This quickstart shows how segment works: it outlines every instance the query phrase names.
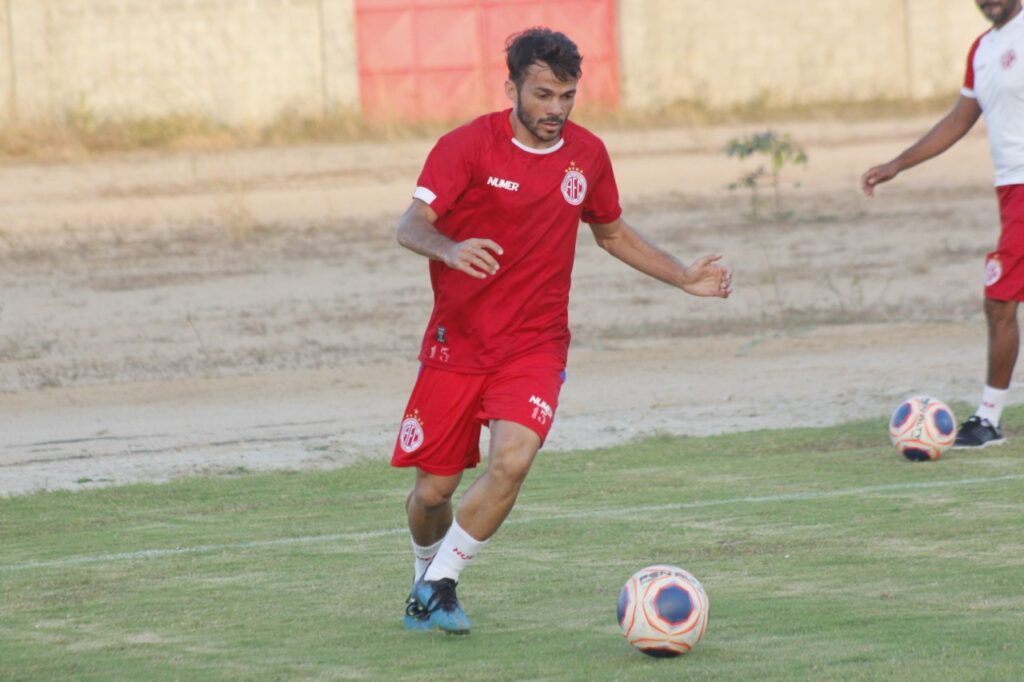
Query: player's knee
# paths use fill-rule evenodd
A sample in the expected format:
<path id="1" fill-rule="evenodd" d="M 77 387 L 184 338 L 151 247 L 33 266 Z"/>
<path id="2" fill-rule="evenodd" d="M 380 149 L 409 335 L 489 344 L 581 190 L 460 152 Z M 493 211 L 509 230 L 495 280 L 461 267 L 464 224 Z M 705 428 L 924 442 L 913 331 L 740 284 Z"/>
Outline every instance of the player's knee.
<path id="1" fill-rule="evenodd" d="M 996 329 L 1003 329 L 1017 326 L 1017 306 L 1015 301 L 996 301 L 988 298 L 985 302 L 985 309 L 986 317 L 991 328 Z"/>
<path id="2" fill-rule="evenodd" d="M 429 511 L 441 508 L 449 504 L 456 488 L 447 481 L 428 478 L 420 478 L 410 495 L 411 502 Z"/>
<path id="3" fill-rule="evenodd" d="M 525 479 L 529 471 L 537 449 L 528 444 L 508 442 L 500 444 L 492 450 L 489 468 L 492 476 L 508 486 L 518 488 Z"/>

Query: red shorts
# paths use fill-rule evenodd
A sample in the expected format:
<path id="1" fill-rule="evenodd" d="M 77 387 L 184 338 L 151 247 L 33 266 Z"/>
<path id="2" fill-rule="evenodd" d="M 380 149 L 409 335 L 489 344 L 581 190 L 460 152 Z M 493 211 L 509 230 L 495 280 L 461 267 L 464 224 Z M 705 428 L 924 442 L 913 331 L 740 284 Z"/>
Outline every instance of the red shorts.
<path id="1" fill-rule="evenodd" d="M 987 255 L 985 270 L 985 297 L 996 301 L 1024 300 L 1024 185 L 1018 184 L 997 187 L 1002 228 L 996 250 Z"/>
<path id="2" fill-rule="evenodd" d="M 464 374 L 423 366 L 413 389 L 397 439 L 391 462 L 396 467 L 415 466 L 429 474 L 448 476 L 476 466 L 480 461 L 479 441 L 482 427 L 492 420 L 507 420 L 523 425 L 537 433 L 543 443 L 551 427 L 561 386 L 565 378 L 563 361 L 546 353 L 519 358 L 488 374 Z"/>

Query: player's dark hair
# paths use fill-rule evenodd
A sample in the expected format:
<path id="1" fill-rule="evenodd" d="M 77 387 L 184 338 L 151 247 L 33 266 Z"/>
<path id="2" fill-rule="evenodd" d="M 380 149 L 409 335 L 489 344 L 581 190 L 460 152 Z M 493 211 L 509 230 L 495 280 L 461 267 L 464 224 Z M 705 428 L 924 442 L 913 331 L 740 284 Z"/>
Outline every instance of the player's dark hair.
<path id="1" fill-rule="evenodd" d="M 542 62 L 548 66 L 559 80 L 564 81 L 580 78 L 582 58 L 575 43 L 570 40 L 565 34 L 542 27 L 534 27 L 508 37 L 506 44 L 506 61 L 510 78 L 519 88 L 525 79 L 527 71 L 532 64 Z"/>

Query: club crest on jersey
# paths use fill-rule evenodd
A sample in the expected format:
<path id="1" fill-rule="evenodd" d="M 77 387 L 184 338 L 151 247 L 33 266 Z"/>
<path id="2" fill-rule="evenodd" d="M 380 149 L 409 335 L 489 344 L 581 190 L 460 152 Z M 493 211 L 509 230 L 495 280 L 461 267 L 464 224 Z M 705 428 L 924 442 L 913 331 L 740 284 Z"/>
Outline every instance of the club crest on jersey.
<path id="1" fill-rule="evenodd" d="M 582 171 L 576 166 L 574 160 L 566 170 L 565 175 L 561 183 L 561 191 L 564 198 L 570 205 L 577 206 L 583 202 L 586 195 L 587 187 L 587 181 Z"/>
<path id="2" fill-rule="evenodd" d="M 985 267 L 984 285 L 987 287 L 996 283 L 1000 278 L 1002 274 L 1002 270 L 1001 263 L 997 255 L 987 260 Z"/>
<path id="3" fill-rule="evenodd" d="M 398 441 L 401 449 L 407 453 L 411 453 L 418 449 L 424 442 L 424 433 L 422 423 L 418 414 L 418 410 L 414 410 L 411 414 L 407 414 L 401 425 Z"/>
<path id="4" fill-rule="evenodd" d="M 1012 49 L 1012 48 L 1007 51 L 1001 55 L 1000 60 L 1001 64 L 1004 69 L 1008 69 L 1012 68 L 1017 59 L 1016 51 Z"/>

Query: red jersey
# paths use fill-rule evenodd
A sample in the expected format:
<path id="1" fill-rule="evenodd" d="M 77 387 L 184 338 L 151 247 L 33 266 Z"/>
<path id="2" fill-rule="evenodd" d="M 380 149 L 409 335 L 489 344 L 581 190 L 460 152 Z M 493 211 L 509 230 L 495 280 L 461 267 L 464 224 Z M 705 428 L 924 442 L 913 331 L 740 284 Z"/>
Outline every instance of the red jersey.
<path id="1" fill-rule="evenodd" d="M 413 195 L 437 212 L 436 230 L 457 242 L 472 238 L 489 238 L 503 248 L 497 273 L 480 280 L 432 259 L 429 266 L 435 304 L 421 347 L 420 360 L 426 365 L 467 373 L 486 373 L 519 355 L 548 350 L 565 361 L 569 345 L 568 300 L 579 222 L 610 224 L 622 215 L 611 162 L 600 138 L 567 120 L 560 141 L 547 149 L 531 149 L 513 138 L 509 109 L 480 117 L 440 138 L 427 159 Z"/>

